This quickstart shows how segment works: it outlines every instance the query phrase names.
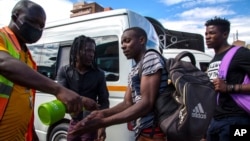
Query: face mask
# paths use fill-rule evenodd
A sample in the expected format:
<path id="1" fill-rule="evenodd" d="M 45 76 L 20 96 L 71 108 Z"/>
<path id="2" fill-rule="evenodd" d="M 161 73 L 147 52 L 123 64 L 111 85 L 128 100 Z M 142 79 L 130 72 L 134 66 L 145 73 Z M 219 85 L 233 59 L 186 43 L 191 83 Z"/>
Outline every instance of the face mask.
<path id="1" fill-rule="evenodd" d="M 16 26 L 20 32 L 20 35 L 23 36 L 21 37 L 25 39 L 26 43 L 33 43 L 39 40 L 41 36 L 43 31 L 36 28 L 30 24 L 26 22 L 21 22 L 19 19 L 19 21 L 21 24 L 21 26 L 18 26 L 16 23 Z"/>

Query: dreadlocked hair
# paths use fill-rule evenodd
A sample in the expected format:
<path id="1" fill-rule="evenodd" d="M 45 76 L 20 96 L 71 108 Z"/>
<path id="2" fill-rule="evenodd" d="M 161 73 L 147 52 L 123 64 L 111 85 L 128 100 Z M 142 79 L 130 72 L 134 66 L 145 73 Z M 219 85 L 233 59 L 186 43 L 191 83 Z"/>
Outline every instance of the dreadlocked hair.
<path id="1" fill-rule="evenodd" d="M 96 47 L 96 45 L 95 40 L 89 37 L 83 35 L 79 35 L 81 36 L 76 37 L 73 42 L 71 46 L 70 52 L 69 63 L 70 67 L 76 67 L 77 55 L 79 55 L 79 57 L 82 57 L 82 54 L 80 54 L 80 50 L 84 51 L 85 46 L 86 48 L 86 43 L 90 42 L 95 44 Z M 96 54 L 93 63 L 92 61 L 92 66 L 96 69 L 97 67 Z"/>
<path id="2" fill-rule="evenodd" d="M 222 18 L 215 16 L 215 17 L 207 21 L 206 20 L 205 26 L 207 26 L 214 25 L 219 27 L 222 33 L 223 32 L 228 32 L 229 34 L 230 30 L 230 23 L 227 19 L 223 18 Z"/>

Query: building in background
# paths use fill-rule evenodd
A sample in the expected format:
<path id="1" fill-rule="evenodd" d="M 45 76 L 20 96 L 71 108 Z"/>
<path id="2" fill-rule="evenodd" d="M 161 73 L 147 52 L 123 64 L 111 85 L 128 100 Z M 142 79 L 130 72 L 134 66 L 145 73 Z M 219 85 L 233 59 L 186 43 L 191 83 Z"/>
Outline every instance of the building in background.
<path id="1" fill-rule="evenodd" d="M 74 4 L 73 5 L 73 9 L 71 10 L 72 14 L 70 15 L 70 19 L 71 18 L 84 15 L 100 12 L 112 10 L 113 9 L 109 7 L 105 8 L 104 8 L 95 2 L 91 3 L 82 2 L 78 2 Z"/>
<path id="2" fill-rule="evenodd" d="M 232 44 L 236 46 L 241 46 L 246 47 L 250 49 L 250 44 L 246 44 L 246 42 L 238 39 L 238 31 L 236 31 L 236 34 L 233 34 L 233 43 Z"/>
<path id="3" fill-rule="evenodd" d="M 239 40 L 235 40 L 233 43 L 233 45 L 238 46 L 242 46 L 246 47 L 246 42 L 244 41 Z"/>

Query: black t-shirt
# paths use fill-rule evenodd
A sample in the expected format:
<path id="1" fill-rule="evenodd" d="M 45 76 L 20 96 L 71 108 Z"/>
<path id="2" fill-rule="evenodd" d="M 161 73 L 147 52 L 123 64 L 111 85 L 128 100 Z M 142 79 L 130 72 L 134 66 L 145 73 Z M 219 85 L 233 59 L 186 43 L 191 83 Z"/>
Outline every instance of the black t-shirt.
<path id="1" fill-rule="evenodd" d="M 231 62 L 229 66 L 226 80 L 227 84 L 241 84 L 243 81 L 246 74 L 250 75 L 250 50 L 246 48 L 242 47 L 236 53 Z M 219 104 L 216 108 L 214 118 L 221 118 L 231 116 L 248 116 L 248 115 L 242 108 L 237 105 L 230 95 L 230 94 L 225 93 L 221 93 L 219 96 Z M 211 80 L 218 77 L 218 70 L 222 59 L 228 50 L 224 52 L 216 55 L 214 57 L 211 61 L 207 72 Z"/>
<path id="2" fill-rule="evenodd" d="M 82 74 L 81 74 L 73 68 L 68 65 L 64 66 L 59 69 L 57 79 L 58 83 L 71 90 L 72 90 L 82 96 L 84 96 L 92 99 L 96 101 L 100 106 L 99 108 L 102 109 L 109 108 L 109 93 L 107 89 L 105 76 L 103 71 L 99 69 L 90 68 L 86 73 Z M 78 119 L 79 119 L 83 118 L 81 114 L 81 112 L 78 117 Z"/>

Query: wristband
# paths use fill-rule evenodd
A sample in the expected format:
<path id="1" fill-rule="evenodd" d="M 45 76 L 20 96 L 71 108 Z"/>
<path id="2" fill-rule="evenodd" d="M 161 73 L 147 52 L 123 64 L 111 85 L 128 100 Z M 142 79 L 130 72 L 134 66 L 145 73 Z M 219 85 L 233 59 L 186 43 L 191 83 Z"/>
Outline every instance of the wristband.
<path id="1" fill-rule="evenodd" d="M 226 90 L 227 93 L 234 93 L 235 91 L 234 85 L 227 85 Z"/>
<path id="2" fill-rule="evenodd" d="M 235 85 L 231 85 L 231 93 L 235 93 Z"/>

